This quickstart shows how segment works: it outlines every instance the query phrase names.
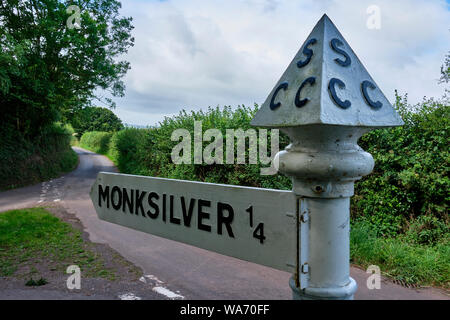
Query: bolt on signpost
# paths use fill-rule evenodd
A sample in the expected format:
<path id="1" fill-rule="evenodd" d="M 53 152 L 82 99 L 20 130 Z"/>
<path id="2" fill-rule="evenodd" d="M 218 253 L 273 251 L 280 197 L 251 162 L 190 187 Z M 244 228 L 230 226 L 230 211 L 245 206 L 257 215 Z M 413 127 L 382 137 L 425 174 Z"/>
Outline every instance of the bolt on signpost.
<path id="1" fill-rule="evenodd" d="M 285 150 L 278 153 L 274 160 L 280 171 L 293 178 L 293 193 L 297 196 L 298 250 L 295 272 L 289 283 L 295 299 L 352 299 L 357 287 L 356 283 L 350 276 L 349 256 L 350 198 L 354 193 L 354 182 L 372 171 L 374 164 L 372 156 L 357 145 L 358 139 L 365 133 L 377 128 L 403 125 L 401 119 L 365 69 L 351 48 L 328 17 L 324 15 L 317 24 L 252 121 L 253 126 L 279 128 L 289 136 L 292 142 Z"/>
<path id="2" fill-rule="evenodd" d="M 290 283 L 294 299 L 352 299 L 357 286 L 349 274 L 349 252 L 350 198 L 354 192 L 354 182 L 372 171 L 374 164 L 372 157 L 357 145 L 358 138 L 372 129 L 401 125 L 402 121 L 329 18 L 325 14 L 317 24 L 252 121 L 253 126 L 279 128 L 288 134 L 293 143 L 274 157 L 274 165 L 293 179 L 293 191 L 275 190 L 101 172 L 91 189 L 90 195 L 99 218 L 109 222 L 281 270 L 294 273 Z"/>

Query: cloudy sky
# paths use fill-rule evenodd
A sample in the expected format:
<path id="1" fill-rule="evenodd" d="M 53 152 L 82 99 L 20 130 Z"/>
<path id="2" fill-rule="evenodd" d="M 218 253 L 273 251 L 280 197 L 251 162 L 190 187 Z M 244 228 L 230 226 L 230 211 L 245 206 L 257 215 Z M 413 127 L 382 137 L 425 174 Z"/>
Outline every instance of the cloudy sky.
<path id="1" fill-rule="evenodd" d="M 335 24 L 389 100 L 393 101 L 395 89 L 408 94 L 410 102 L 418 102 L 425 96 L 441 97 L 445 87 L 437 83 L 445 55 L 450 49 L 450 5 L 448 0 L 368 0 L 230 0 L 226 1 L 204 0 L 122 0 L 122 14 L 133 17 L 135 44 L 126 57 L 132 67 L 125 79 L 127 90 L 124 98 L 116 99 L 117 107 L 114 111 L 125 123 L 141 125 L 154 125 L 165 117 L 178 113 L 181 109 L 192 110 L 205 109 L 209 106 L 262 104 L 273 87 L 322 15 L 326 13 Z M 366 10 L 373 4 L 380 8 L 380 29 L 367 28 L 367 20 L 374 16 Z"/>

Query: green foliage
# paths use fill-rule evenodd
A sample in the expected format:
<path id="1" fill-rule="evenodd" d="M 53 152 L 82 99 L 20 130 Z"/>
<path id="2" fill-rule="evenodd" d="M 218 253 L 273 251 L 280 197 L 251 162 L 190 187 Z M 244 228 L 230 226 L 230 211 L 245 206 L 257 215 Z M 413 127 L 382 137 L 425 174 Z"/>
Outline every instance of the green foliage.
<path id="1" fill-rule="evenodd" d="M 46 284 L 49 282 L 46 279 L 41 277 L 38 281 L 37 279 L 37 281 L 31 278 L 24 284 L 27 286 L 41 286 Z"/>
<path id="2" fill-rule="evenodd" d="M 385 275 L 403 282 L 407 284 L 417 284 L 425 286 L 433 285 L 448 288 L 450 287 L 450 248 L 449 237 L 445 237 L 433 245 L 415 243 L 411 243 L 409 237 L 400 235 L 394 238 L 379 237 L 376 230 L 373 226 L 365 221 L 357 221 L 352 224 L 350 236 L 351 260 L 352 263 L 365 267 L 373 264 L 378 265 Z"/>
<path id="3" fill-rule="evenodd" d="M 97 153 L 104 154 L 108 153 L 110 141 L 112 133 L 108 132 L 100 132 L 94 131 L 92 132 L 87 132 L 81 137 L 80 142 L 80 146 L 87 149 L 91 150 Z"/>
<path id="4" fill-rule="evenodd" d="M 45 260 L 50 262 L 49 268 L 53 267 L 65 273 L 66 267 L 75 263 L 80 266 L 84 275 L 91 275 L 103 277 L 109 277 L 113 275 L 111 270 L 104 270 L 104 261 L 91 250 L 88 243 L 84 242 L 80 232 L 51 214 L 43 208 L 31 208 L 19 210 L 13 210 L 0 213 L 0 276 L 11 276 L 20 271 L 18 266 L 38 264 Z M 44 285 L 45 279 L 36 281 L 31 279 L 28 285 Z"/>
<path id="5" fill-rule="evenodd" d="M 353 217 L 363 218 L 372 224 L 381 235 L 393 235 L 407 230 L 410 221 L 422 215 L 434 216 L 442 222 L 448 224 L 448 190 L 450 190 L 449 167 L 450 154 L 449 149 L 450 110 L 448 105 L 431 99 L 412 107 L 407 105 L 406 97 L 402 99 L 397 96 L 397 108 L 405 122 L 405 126 L 388 129 L 376 130 L 363 136 L 359 143 L 364 149 L 373 155 L 375 162 L 374 172 L 356 184 L 356 195 L 353 199 Z"/>
<path id="6" fill-rule="evenodd" d="M 30 140 L 25 138 L 12 127 L 7 124 L 0 127 L 0 189 L 8 189 L 44 181 L 59 176 L 61 173 L 70 171 L 74 169 L 78 161 L 77 155 L 70 147 L 69 143 L 72 138 L 69 126 L 62 126 L 56 123 L 51 126 L 47 126 L 39 135 Z"/>
<path id="7" fill-rule="evenodd" d="M 80 137 L 86 132 L 91 131 L 95 131 L 114 132 L 123 129 L 123 125 L 121 121 L 111 110 L 107 108 L 95 107 L 87 107 L 82 109 L 75 112 L 71 118 L 71 123 L 78 137 Z"/>
<path id="8" fill-rule="evenodd" d="M 448 83 L 450 80 L 450 53 L 448 53 L 445 58 L 444 63 L 445 64 L 441 66 L 441 76 L 439 80 L 440 83 L 444 83 L 442 82 Z"/>
<path id="9" fill-rule="evenodd" d="M 94 91 L 99 88 L 107 90 L 114 96 L 123 96 L 124 85 L 121 79 L 130 67 L 128 62 L 119 60 L 133 44 L 131 18 L 121 17 L 118 12 L 121 6 L 120 2 L 116 0 L 1 0 L 0 11 L 0 123 L 12 126 L 28 140 L 39 135 L 44 128 L 59 119 L 66 120 L 74 110 L 90 104 L 95 97 Z M 65 24 L 71 15 L 65 11 L 71 5 L 77 5 L 81 10 L 80 28 L 70 28 Z"/>
<path id="10" fill-rule="evenodd" d="M 141 150 L 143 147 L 143 142 L 146 134 L 146 130 L 132 128 L 128 128 L 115 133 L 111 138 L 110 147 L 108 155 L 117 165 L 121 172 L 139 172 L 140 168 L 140 162 Z"/>
<path id="11" fill-rule="evenodd" d="M 121 17 L 118 12 L 121 5 L 118 0 L 0 0 L 0 189 L 11 188 L 48 179 L 73 169 L 77 162 L 76 154 L 69 147 L 69 142 L 76 143 L 68 127 L 54 126 L 55 121 L 67 122 L 77 110 L 90 105 L 95 96 L 94 91 L 99 88 L 108 91 L 114 96 L 123 96 L 124 86 L 121 80 L 129 68 L 129 62 L 119 60 L 133 44 L 131 18 Z M 65 11 L 71 5 L 77 5 L 81 10 L 81 21 L 80 28 L 68 28 L 66 23 L 71 15 Z M 108 130 L 118 125 L 111 115 L 106 116 L 97 120 L 113 125 Z"/>
<path id="12" fill-rule="evenodd" d="M 158 127 L 146 129 L 125 129 L 114 134 L 111 140 L 111 157 L 118 165 L 120 171 L 128 173 L 189 180 L 196 180 L 208 182 L 250 186 L 258 186 L 267 188 L 290 189 L 290 179 L 282 175 L 268 176 L 260 176 L 260 168 L 265 167 L 260 163 L 243 165 L 233 164 L 185 164 L 175 165 L 170 158 L 173 147 L 177 145 L 180 141 L 172 141 L 171 137 L 174 130 L 179 129 L 186 129 L 191 133 L 192 150 L 194 150 L 194 121 L 202 121 L 202 132 L 214 128 L 220 130 L 225 140 L 227 129 L 240 129 L 246 130 L 251 128 L 250 121 L 258 107 L 250 108 L 240 105 L 236 110 L 232 111 L 231 107 L 218 108 L 209 108 L 206 112 L 202 111 L 188 113 L 183 110 L 179 115 L 169 118 L 165 118 Z M 285 135 L 280 134 L 280 144 L 281 148 L 287 145 L 288 139 Z M 210 144 L 210 141 L 203 141 L 203 148 Z M 224 141 L 224 163 L 226 155 L 226 147 Z M 237 149 L 235 140 L 234 150 L 235 154 Z M 248 164 L 248 151 L 245 159 Z M 270 147 L 270 133 L 268 143 Z"/>
<path id="13" fill-rule="evenodd" d="M 412 221 L 409 226 L 406 232 L 406 239 L 410 242 L 418 244 L 423 244 L 432 245 L 438 242 L 442 239 L 449 239 L 450 232 L 449 225 L 445 223 L 441 220 L 436 217 L 429 215 L 423 215 Z"/>

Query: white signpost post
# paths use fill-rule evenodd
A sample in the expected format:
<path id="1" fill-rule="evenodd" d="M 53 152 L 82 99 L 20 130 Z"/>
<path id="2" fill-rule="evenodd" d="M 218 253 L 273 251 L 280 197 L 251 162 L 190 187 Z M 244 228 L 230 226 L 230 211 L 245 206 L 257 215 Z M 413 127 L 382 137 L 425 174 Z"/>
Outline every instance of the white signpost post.
<path id="1" fill-rule="evenodd" d="M 350 197 L 354 194 L 354 182 L 372 171 L 374 164 L 372 157 L 357 145 L 357 140 L 365 133 L 376 128 L 402 125 L 402 121 L 329 18 L 325 14 L 317 24 L 252 121 L 252 125 L 260 127 L 279 128 L 290 136 L 292 143 L 275 157 L 274 164 L 293 180 L 293 191 L 283 191 L 100 172 L 91 191 L 91 198 L 100 219 L 223 254 L 293 273 L 290 283 L 294 299 L 352 299 L 357 287 L 349 272 Z"/>
<path id="2" fill-rule="evenodd" d="M 372 156 L 361 149 L 357 144 L 358 139 L 365 133 L 377 128 L 402 125 L 401 119 L 365 69 L 351 48 L 328 17 L 324 15 L 316 25 L 252 121 L 253 126 L 279 128 L 288 134 L 292 142 L 285 150 L 278 153 L 274 160 L 279 166 L 279 170 L 293 179 L 293 192 L 299 199 L 299 258 L 296 270 L 290 282 L 294 299 L 352 299 L 357 286 L 349 273 L 350 198 L 354 193 L 354 182 L 372 171 L 374 164 Z"/>

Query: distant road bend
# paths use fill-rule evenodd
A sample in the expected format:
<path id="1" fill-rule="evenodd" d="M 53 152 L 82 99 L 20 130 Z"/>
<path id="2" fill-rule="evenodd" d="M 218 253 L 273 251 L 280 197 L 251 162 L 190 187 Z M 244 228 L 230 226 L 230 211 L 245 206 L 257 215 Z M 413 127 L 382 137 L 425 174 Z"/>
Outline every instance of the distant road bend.
<path id="1" fill-rule="evenodd" d="M 0 211 L 34 206 L 50 203 L 62 205 L 67 211 L 75 214 L 81 221 L 93 242 L 106 243 L 127 259 L 143 269 L 145 275 L 150 275 L 164 282 L 170 290 L 178 292 L 187 299 L 292 299 L 288 281 L 291 275 L 288 273 L 221 255 L 180 243 L 158 237 L 99 220 L 89 197 L 90 189 L 99 171 L 118 172 L 112 162 L 105 157 L 80 148 L 74 147 L 80 158 L 80 163 L 76 170 L 60 178 L 23 188 L 0 192 Z M 355 299 L 450 299 L 446 294 L 436 289 L 423 289 L 417 290 L 400 287 L 383 278 L 380 290 L 368 290 L 366 284 L 368 274 L 358 268 L 351 268 L 352 277 L 359 283 Z"/>

